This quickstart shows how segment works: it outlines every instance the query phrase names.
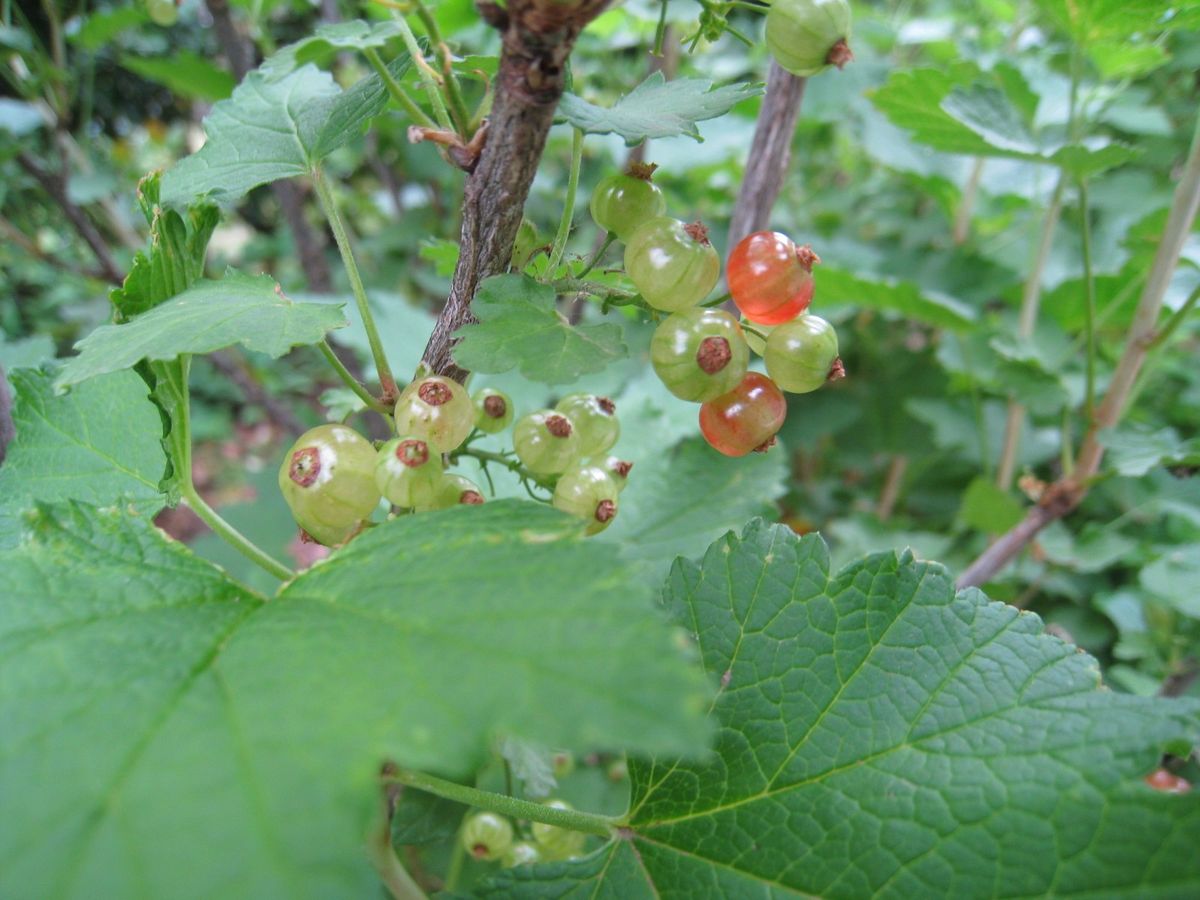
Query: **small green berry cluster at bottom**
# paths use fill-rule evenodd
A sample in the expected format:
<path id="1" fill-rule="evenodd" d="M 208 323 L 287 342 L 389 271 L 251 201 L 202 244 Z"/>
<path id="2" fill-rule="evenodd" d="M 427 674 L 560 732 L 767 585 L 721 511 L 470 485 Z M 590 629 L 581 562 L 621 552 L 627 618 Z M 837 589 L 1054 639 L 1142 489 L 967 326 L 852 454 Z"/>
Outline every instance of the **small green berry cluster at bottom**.
<path id="1" fill-rule="evenodd" d="M 472 814 L 464 820 L 459 836 L 463 849 L 475 859 L 482 861 L 497 861 L 509 868 L 522 865 L 571 859 L 581 855 L 587 837 L 581 832 L 539 822 L 527 823 L 527 833 L 521 836 L 510 820 L 494 812 L 480 811 Z M 555 799 L 545 801 L 545 805 L 552 808 L 568 810 L 573 808 L 566 801 Z"/>

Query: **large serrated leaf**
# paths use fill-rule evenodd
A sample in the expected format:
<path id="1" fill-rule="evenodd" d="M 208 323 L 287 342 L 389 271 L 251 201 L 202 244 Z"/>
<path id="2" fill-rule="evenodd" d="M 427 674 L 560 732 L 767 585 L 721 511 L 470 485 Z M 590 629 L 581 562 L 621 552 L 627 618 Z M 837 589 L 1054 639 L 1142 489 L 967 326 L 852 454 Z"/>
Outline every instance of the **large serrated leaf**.
<path id="1" fill-rule="evenodd" d="M 223 203 L 233 202 L 258 185 L 309 173 L 324 157 L 359 134 L 370 119 L 385 109 L 387 93 L 378 74 L 367 77 L 346 92 L 337 86 L 331 75 L 309 64 L 275 79 L 261 69 L 250 73 L 229 99 L 216 104 L 204 122 L 207 139 L 203 147 L 163 175 L 162 202 L 178 206 L 206 196 Z M 401 77 L 411 61 L 403 55 L 388 65 L 394 77 Z"/>
<path id="2" fill-rule="evenodd" d="M 924 291 L 915 284 L 887 279 L 861 277 L 829 265 L 822 265 L 814 271 L 816 297 L 819 303 L 844 305 L 854 308 L 872 309 L 898 313 L 906 318 L 938 327 L 961 331 L 971 326 L 977 318 L 975 310 L 960 301 L 947 296 Z"/>
<path id="3" fill-rule="evenodd" d="M 148 398 L 147 384 L 133 372 L 119 372 L 97 378 L 66 396 L 54 396 L 51 374 L 35 370 L 19 370 L 8 373 L 15 390 L 14 417 L 17 435 L 0 470 L 0 548 L 16 544 L 21 530 L 21 515 L 38 501 L 83 500 L 97 505 L 120 504 L 150 515 L 162 507 L 164 499 L 158 487 L 167 463 L 159 438 L 162 429 L 158 413 Z"/>
<path id="4" fill-rule="evenodd" d="M 454 335 L 460 339 L 453 351 L 455 361 L 466 369 L 487 373 L 501 373 L 517 367 L 527 379 L 549 384 L 569 383 L 584 375 L 601 371 L 609 364 L 627 355 L 619 326 L 612 323 L 572 326 L 556 308 L 556 295 L 553 289 L 526 276 L 513 274 L 495 276 L 483 281 L 470 306 L 480 322 L 463 326 Z"/>
<path id="5" fill-rule="evenodd" d="M 17 900 L 116 897 L 132 900 L 366 897 L 379 889 L 362 845 L 368 827 L 378 813 L 380 764 L 386 759 L 459 777 L 477 768 L 498 732 L 575 750 L 618 747 L 698 755 L 709 733 L 702 715 L 711 693 L 673 645 L 669 628 L 611 547 L 581 539 L 577 522 L 555 511 L 528 503 L 497 503 L 401 519 L 379 525 L 263 602 L 140 519 L 80 506 L 43 508 L 24 544 L 0 556 L 0 791 L 0 896 Z"/>
<path id="6" fill-rule="evenodd" d="M 207 353 L 237 344 L 279 358 L 294 346 L 320 342 L 328 331 L 346 326 L 340 304 L 291 301 L 269 276 L 248 277 L 231 271 L 220 281 L 200 281 L 186 291 L 123 324 L 101 326 L 75 345 L 80 354 L 67 362 L 55 383 L 62 388 L 98 375 L 133 366 L 142 360 L 170 361 L 182 354 Z"/>
<path id="7" fill-rule="evenodd" d="M 358 19 L 321 25 L 310 35 L 275 52 L 259 68 L 269 79 L 281 78 L 297 68 L 309 63 L 320 64 L 338 52 L 381 48 L 400 34 L 400 28 L 393 20 L 387 20 L 371 23 Z"/>
<path id="8" fill-rule="evenodd" d="M 701 140 L 696 123 L 723 115 L 739 102 L 762 93 L 763 85 L 744 83 L 714 88 L 710 80 L 687 77 L 666 81 L 661 72 L 656 72 L 608 108 L 598 106 L 570 93 L 565 94 L 559 104 L 559 113 L 573 126 L 587 133 L 618 133 L 631 147 L 649 138 L 662 138 L 685 135 Z"/>
<path id="9" fill-rule="evenodd" d="M 580 862 L 510 870 L 481 893 L 487 897 L 689 898 L 703 896 L 974 897 L 1094 894 L 1110 897 L 1193 896 L 1200 890 L 1200 796 L 1164 796 L 1141 783 L 1169 743 L 1193 744 L 1200 734 L 1197 703 L 1115 694 L 1102 689 L 1096 660 L 1043 633 L 1039 619 L 969 591 L 956 595 L 947 572 L 904 553 L 871 556 L 830 578 L 824 542 L 759 522 L 712 545 L 702 563 L 677 565 L 664 602 L 696 636 L 705 667 L 722 688 L 711 713 L 719 725 L 716 759 L 698 764 L 666 760 L 632 764 L 632 803 L 619 839 Z"/>

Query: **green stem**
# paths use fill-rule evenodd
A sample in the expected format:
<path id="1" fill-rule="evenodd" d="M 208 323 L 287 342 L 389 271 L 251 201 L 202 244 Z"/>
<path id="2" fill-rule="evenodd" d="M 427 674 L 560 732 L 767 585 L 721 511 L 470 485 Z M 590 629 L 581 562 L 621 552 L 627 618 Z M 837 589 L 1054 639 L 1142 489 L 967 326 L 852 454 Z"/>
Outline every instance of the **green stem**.
<path id="1" fill-rule="evenodd" d="M 470 812 L 468 811 L 463 816 L 454 836 L 450 859 L 444 879 L 444 890 L 448 892 L 452 891 L 457 887 L 466 857 L 466 850 L 463 845 L 461 837 L 463 826 Z"/>
<path id="2" fill-rule="evenodd" d="M 391 95 L 416 123 L 426 127 L 437 128 L 437 123 L 427 114 L 417 104 L 407 93 L 388 69 L 374 48 L 366 48 L 364 52 L 365 58 L 380 77 L 387 90 Z"/>
<path id="3" fill-rule="evenodd" d="M 571 164 L 564 207 L 550 256 L 548 270 L 552 273 L 557 270 L 563 256 L 573 220 L 578 183 L 582 160 L 583 138 L 583 131 L 577 128 L 573 132 Z"/>
<path id="4" fill-rule="evenodd" d="M 385 400 L 394 399 L 399 394 L 395 380 L 387 360 L 383 345 L 371 312 L 363 283 L 353 255 L 349 239 L 338 210 L 331 186 L 321 167 L 313 167 L 313 181 L 324 212 L 329 223 L 345 267 L 368 340 Z"/>
<path id="5" fill-rule="evenodd" d="M 326 339 L 317 346 L 323 355 L 347 387 L 355 393 L 364 403 L 369 408 L 379 413 L 386 415 L 390 413 L 389 409 L 370 393 L 368 389 L 363 385 L 357 379 L 342 362 Z"/>
<path id="6" fill-rule="evenodd" d="M 1096 304 L 1092 260 L 1091 235 L 1087 186 L 1086 179 L 1081 178 L 1078 185 L 1079 197 L 1082 261 L 1084 273 L 1085 296 L 1086 362 L 1086 386 L 1085 409 L 1086 421 L 1090 423 L 1094 414 L 1095 396 L 1096 344 L 1095 331 Z"/>
<path id="7" fill-rule="evenodd" d="M 1147 350 L 1153 350 L 1165 344 L 1187 317 L 1200 299 L 1200 287 L 1196 287 L 1182 306 L 1174 313 L 1165 325 L 1161 328 L 1153 339 L 1146 344 Z"/>
<path id="8" fill-rule="evenodd" d="M 521 477 L 522 481 L 531 481 L 540 486 L 546 487 L 539 477 L 525 468 L 519 461 L 510 458 L 503 454 L 467 446 L 463 446 L 451 453 L 449 458 L 451 463 L 463 456 L 471 457 L 483 463 L 495 463 L 504 467 Z"/>
<path id="9" fill-rule="evenodd" d="M 459 784 L 423 773 L 400 768 L 391 778 L 405 785 L 477 808 L 490 811 L 513 818 L 533 821 L 608 838 L 613 836 L 617 820 L 607 816 L 553 807 Z"/>
<path id="10" fill-rule="evenodd" d="M 663 50 L 667 28 L 667 18 L 668 0 L 660 0 L 660 13 L 656 28 L 654 47 L 651 53 L 657 57 L 663 56 Z"/>
<path id="11" fill-rule="evenodd" d="M 442 98 L 441 88 L 437 83 L 411 28 L 402 14 L 394 11 L 393 18 L 400 30 L 401 36 L 425 87 L 437 121 L 444 130 L 457 133 L 448 113 Z"/>
<path id="12" fill-rule="evenodd" d="M 398 857 L 391 841 L 390 822 L 385 818 L 370 841 L 369 852 L 379 877 L 394 900 L 427 900 L 427 896 L 413 879 Z"/>
<path id="13" fill-rule="evenodd" d="M 445 97 L 460 134 L 466 137 L 469 131 L 471 118 L 461 93 L 457 77 L 452 68 L 452 55 L 441 35 L 436 19 L 420 0 L 412 0 L 415 10 L 422 23 L 431 42 L 441 57 Z"/>
<path id="14" fill-rule="evenodd" d="M 632 299 L 639 296 L 636 292 L 575 278 L 565 278 L 553 281 L 552 286 L 559 294 L 573 293 L 584 293 L 609 298 L 619 298 Z"/>
<path id="15" fill-rule="evenodd" d="M 190 423 L 190 396 L 189 385 L 190 355 L 182 355 L 179 359 L 179 368 L 176 374 L 167 366 L 167 383 L 162 386 L 173 393 L 176 407 L 172 420 L 172 429 L 170 437 L 171 460 L 181 481 L 180 494 L 197 516 L 209 526 L 211 530 L 247 558 L 276 577 L 286 581 L 294 576 L 294 572 L 262 550 L 221 517 L 200 495 L 193 481 Z"/>
<path id="16" fill-rule="evenodd" d="M 616 233 L 608 232 L 605 239 L 588 261 L 584 269 L 577 274 L 576 278 L 582 278 L 595 268 L 609 248 L 617 239 Z"/>

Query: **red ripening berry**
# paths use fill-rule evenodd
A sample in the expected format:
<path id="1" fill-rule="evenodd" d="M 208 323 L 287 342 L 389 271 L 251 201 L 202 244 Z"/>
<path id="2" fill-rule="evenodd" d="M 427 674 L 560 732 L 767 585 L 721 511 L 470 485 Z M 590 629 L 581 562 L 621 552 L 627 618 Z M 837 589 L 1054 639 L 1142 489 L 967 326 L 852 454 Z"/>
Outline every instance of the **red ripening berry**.
<path id="1" fill-rule="evenodd" d="M 748 372 L 733 390 L 703 404 L 700 409 L 699 422 L 702 434 L 713 448 L 728 456 L 744 456 L 752 451 L 769 449 L 786 416 L 787 406 L 782 392 L 770 378 L 758 372 Z"/>
<path id="2" fill-rule="evenodd" d="M 749 321 L 763 325 L 776 325 L 792 320 L 806 309 L 812 300 L 814 288 L 812 269 L 820 260 L 808 245 L 797 247 L 791 239 L 778 232 L 760 231 L 749 235 L 739 242 L 729 256 L 726 277 L 732 300 Z"/>
<path id="3" fill-rule="evenodd" d="M 1164 793 L 1181 794 L 1189 792 L 1191 787 L 1188 781 L 1164 768 L 1159 768 L 1145 777 L 1146 784 L 1156 790 Z"/>

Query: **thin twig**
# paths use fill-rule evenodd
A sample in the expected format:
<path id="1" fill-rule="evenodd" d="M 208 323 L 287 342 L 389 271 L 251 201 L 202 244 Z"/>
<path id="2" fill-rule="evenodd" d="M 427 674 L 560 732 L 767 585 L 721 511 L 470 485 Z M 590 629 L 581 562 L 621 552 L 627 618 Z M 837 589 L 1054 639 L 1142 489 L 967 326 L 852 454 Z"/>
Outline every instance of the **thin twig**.
<path id="1" fill-rule="evenodd" d="M 0 466 L 4 462 L 8 447 L 15 437 L 15 427 L 12 412 L 12 400 L 4 367 L 0 363 Z"/>
<path id="2" fill-rule="evenodd" d="M 273 424 L 285 432 L 293 434 L 301 434 L 305 429 L 304 425 L 289 408 L 263 386 L 249 371 L 235 350 L 229 349 L 210 353 L 207 358 L 214 368 L 236 385 L 249 403 L 262 409 Z"/>

